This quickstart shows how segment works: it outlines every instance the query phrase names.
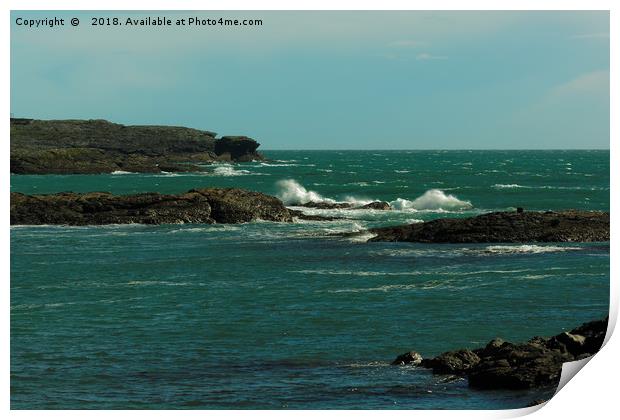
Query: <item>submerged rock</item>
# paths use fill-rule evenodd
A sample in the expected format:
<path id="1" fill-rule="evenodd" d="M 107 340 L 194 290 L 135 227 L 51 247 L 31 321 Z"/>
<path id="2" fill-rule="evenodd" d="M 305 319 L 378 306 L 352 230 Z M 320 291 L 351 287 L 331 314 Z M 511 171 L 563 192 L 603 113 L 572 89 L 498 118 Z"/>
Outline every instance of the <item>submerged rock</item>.
<path id="1" fill-rule="evenodd" d="M 246 161 L 263 158 L 256 150 L 259 145 L 255 140 L 242 136 L 235 137 L 227 136 L 217 140 L 213 132 L 182 127 L 164 126 L 128 126 L 112 123 L 105 120 L 53 120 L 11 119 L 10 147 L 11 151 L 10 164 L 12 173 L 25 174 L 33 174 L 110 173 L 116 171 L 154 173 L 165 171 L 170 172 L 199 171 L 203 169 L 196 165 L 218 161 Z"/>
<path id="2" fill-rule="evenodd" d="M 328 202 L 324 201 L 316 202 L 312 201 L 299 205 L 303 207 L 321 209 L 364 209 L 387 210 L 391 210 L 392 208 L 387 202 L 379 201 L 375 201 L 364 205 L 358 206 L 348 202 Z"/>
<path id="3" fill-rule="evenodd" d="M 131 195 L 113 195 L 107 192 L 77 193 L 70 192 L 44 195 L 27 195 L 19 193 L 11 193 L 10 220 L 11 225 L 34 225 L 49 224 L 84 225 L 126 224 L 130 223 L 153 224 L 197 223 L 237 223 L 250 222 L 258 219 L 281 222 L 292 222 L 292 215 L 279 199 L 265 194 L 234 188 L 207 188 L 192 190 L 182 194 L 172 195 L 153 193 L 147 193 Z"/>
<path id="4" fill-rule="evenodd" d="M 314 201 L 304 203 L 299 206 L 303 207 L 319 209 L 347 209 L 352 208 L 352 204 L 347 202 L 336 202 L 318 201 L 316 202 Z"/>
<path id="5" fill-rule="evenodd" d="M 431 368 L 435 374 L 453 374 L 467 377 L 470 387 L 490 389 L 522 389 L 542 387 L 557 386 L 560 378 L 563 363 L 585 358 L 599 350 L 603 343 L 607 329 L 608 318 L 587 323 L 568 332 L 564 332 L 551 338 L 534 337 L 527 342 L 514 344 L 498 338 L 491 341 L 483 348 L 472 350 L 464 349 L 444 353 L 432 359 L 423 359 L 420 363 L 422 367 Z M 408 354 L 406 353 L 395 360 L 394 364 Z"/>
<path id="6" fill-rule="evenodd" d="M 376 201 L 369 203 L 358 208 L 361 209 L 365 209 L 384 210 L 392 210 L 392 208 L 389 203 L 382 201 Z"/>
<path id="7" fill-rule="evenodd" d="M 328 221 L 341 220 L 344 218 L 338 217 L 327 216 L 317 215 L 312 215 L 306 214 L 299 210 L 289 209 L 289 213 L 294 217 L 300 220 L 315 221 Z"/>
<path id="8" fill-rule="evenodd" d="M 407 225 L 370 229 L 369 232 L 376 235 L 368 241 L 442 243 L 515 243 L 538 242 L 597 242 L 609 241 L 609 212 L 567 210 L 558 212 L 495 212 L 469 218 L 446 218 Z"/>

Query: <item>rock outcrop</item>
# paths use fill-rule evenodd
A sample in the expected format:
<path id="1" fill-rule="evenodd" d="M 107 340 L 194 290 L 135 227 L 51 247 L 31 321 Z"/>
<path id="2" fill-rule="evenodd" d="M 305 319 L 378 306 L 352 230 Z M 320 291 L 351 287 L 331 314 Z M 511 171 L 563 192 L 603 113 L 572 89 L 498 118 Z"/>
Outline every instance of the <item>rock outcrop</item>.
<path id="1" fill-rule="evenodd" d="M 464 349 L 446 352 L 431 359 L 425 359 L 416 352 L 411 351 L 397 357 L 392 364 L 412 364 L 431 369 L 436 374 L 448 374 L 467 377 L 470 387 L 489 389 L 524 389 L 542 387 L 557 386 L 560 378 L 563 363 L 581 359 L 591 356 L 601 348 L 606 334 L 608 322 L 608 318 L 587 323 L 570 331 L 549 338 L 535 337 L 524 343 L 515 344 L 496 338 L 482 348 L 472 350 Z"/>
<path id="2" fill-rule="evenodd" d="M 224 137 L 216 139 L 216 133 L 183 127 L 163 126 L 128 126 L 112 123 L 105 120 L 40 120 L 11 118 L 11 172 L 18 174 L 61 174 L 84 173 L 109 173 L 117 171 L 155 173 L 163 171 L 173 171 L 177 172 L 202 170 L 196 165 L 218 161 L 247 161 L 263 158 L 257 151 L 259 143 L 249 137 Z"/>
<path id="3" fill-rule="evenodd" d="M 259 146 L 259 143 L 255 141 L 255 140 L 245 136 L 225 136 L 215 141 L 214 151 L 219 156 L 224 156 L 229 155 L 231 160 L 238 161 L 250 161 L 260 156 L 256 154 L 256 150 Z"/>
<path id="4" fill-rule="evenodd" d="M 392 210 L 392 207 L 386 202 L 380 201 L 376 201 L 372 202 L 362 205 L 357 205 L 352 203 L 346 202 L 335 202 L 319 201 L 317 202 L 311 201 L 300 205 L 300 207 L 314 208 L 317 209 L 363 209 L 386 210 Z"/>
<path id="5" fill-rule="evenodd" d="M 469 218 L 444 218 L 416 224 L 370 229 L 369 232 L 376 235 L 368 241 L 440 243 L 516 243 L 539 242 L 600 242 L 609 241 L 609 212 L 567 210 L 556 212 L 495 212 Z"/>
<path id="6" fill-rule="evenodd" d="M 28 195 L 11 192 L 10 221 L 11 225 L 40 225 L 44 224 L 85 225 L 126 224 L 131 223 L 152 224 L 199 223 L 241 223 L 262 220 L 281 222 L 292 222 L 292 215 L 279 199 L 265 194 L 234 188 L 207 188 L 191 190 L 185 193 L 174 195 L 147 193 L 131 195 L 115 195 L 105 192 L 76 193 L 70 192 L 45 195 Z"/>

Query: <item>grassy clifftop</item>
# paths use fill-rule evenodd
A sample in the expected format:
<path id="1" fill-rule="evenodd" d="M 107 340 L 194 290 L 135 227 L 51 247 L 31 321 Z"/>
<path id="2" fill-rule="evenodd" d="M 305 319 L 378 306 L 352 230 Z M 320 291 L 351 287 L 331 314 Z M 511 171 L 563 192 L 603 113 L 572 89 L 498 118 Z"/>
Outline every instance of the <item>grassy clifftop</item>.
<path id="1" fill-rule="evenodd" d="M 240 136 L 216 138 L 216 133 L 184 127 L 164 126 L 127 126 L 103 120 L 39 120 L 19 118 L 11 118 L 11 172 L 22 174 L 68 173 L 106 173 L 120 170 L 134 172 L 186 171 L 199 170 L 196 164 L 218 161 L 245 161 L 263 158 L 256 151 L 260 144 L 248 137 Z"/>

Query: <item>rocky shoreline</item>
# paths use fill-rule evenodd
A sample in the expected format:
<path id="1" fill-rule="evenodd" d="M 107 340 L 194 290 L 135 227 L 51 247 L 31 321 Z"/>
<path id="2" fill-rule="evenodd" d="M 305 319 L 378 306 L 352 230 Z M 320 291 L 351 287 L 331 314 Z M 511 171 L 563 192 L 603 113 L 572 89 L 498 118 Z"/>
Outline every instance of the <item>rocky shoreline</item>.
<path id="1" fill-rule="evenodd" d="M 371 229 L 367 232 L 375 235 L 368 242 L 409 242 L 432 243 L 521 243 L 544 242 L 609 242 L 610 233 L 609 212 L 566 210 L 567 211 L 527 212 L 520 211 L 512 212 L 495 212 L 468 218 L 443 218 L 422 223 Z"/>
<path id="2" fill-rule="evenodd" d="M 71 192 L 43 195 L 27 195 L 15 192 L 11 193 L 10 214 L 10 225 L 41 225 L 45 224 L 80 225 L 128 224 L 133 223 L 145 224 L 214 223 L 242 223 L 260 220 L 283 222 L 292 222 L 294 217 L 303 217 L 303 214 L 295 214 L 290 212 L 279 199 L 265 194 L 234 188 L 205 188 L 191 190 L 185 193 L 174 195 L 170 194 L 146 193 L 131 195 L 115 195 L 105 192 L 75 193 Z"/>
<path id="3" fill-rule="evenodd" d="M 391 365 L 412 365 L 430 369 L 435 374 L 450 375 L 467 378 L 470 387 L 482 389 L 525 389 L 557 386 L 560 378 L 563 363 L 583 359 L 594 354 L 601 348 L 607 331 L 608 317 L 586 323 L 568 332 L 563 332 L 550 338 L 534 337 L 525 343 L 514 344 L 497 338 L 489 342 L 485 347 L 472 350 L 464 349 L 449 351 L 430 359 L 423 358 L 419 353 L 412 351 L 399 355 Z"/>
<path id="4" fill-rule="evenodd" d="M 183 127 L 163 126 L 127 126 L 103 120 L 41 120 L 21 118 L 11 118 L 10 147 L 10 171 L 17 174 L 82 174 L 111 173 L 117 171 L 147 173 L 201 171 L 205 169 L 197 165 L 221 161 L 228 162 L 240 162 L 264 159 L 256 149 L 261 145 L 253 139 L 243 136 L 226 136 L 216 139 L 216 133 Z"/>

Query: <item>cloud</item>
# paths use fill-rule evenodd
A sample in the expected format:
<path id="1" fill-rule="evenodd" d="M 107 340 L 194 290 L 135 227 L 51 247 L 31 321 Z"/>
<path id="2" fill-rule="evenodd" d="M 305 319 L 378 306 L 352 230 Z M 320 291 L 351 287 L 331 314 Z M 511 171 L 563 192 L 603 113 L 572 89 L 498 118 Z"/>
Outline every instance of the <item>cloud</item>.
<path id="1" fill-rule="evenodd" d="M 416 56 L 416 60 L 422 61 L 435 60 L 446 60 L 449 58 L 446 56 L 435 55 L 425 52 L 421 53 Z"/>
<path id="2" fill-rule="evenodd" d="M 555 98 L 579 95 L 609 95 L 610 85 L 610 75 L 608 70 L 598 70 L 583 74 L 569 81 L 555 87 L 549 92 L 549 97 Z"/>
<path id="3" fill-rule="evenodd" d="M 568 38 L 570 39 L 609 39 L 610 35 L 609 33 L 605 32 L 598 32 L 596 33 L 590 33 L 573 35 Z"/>

